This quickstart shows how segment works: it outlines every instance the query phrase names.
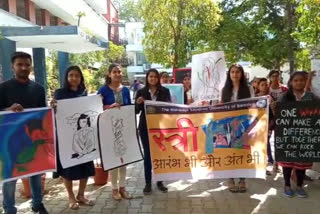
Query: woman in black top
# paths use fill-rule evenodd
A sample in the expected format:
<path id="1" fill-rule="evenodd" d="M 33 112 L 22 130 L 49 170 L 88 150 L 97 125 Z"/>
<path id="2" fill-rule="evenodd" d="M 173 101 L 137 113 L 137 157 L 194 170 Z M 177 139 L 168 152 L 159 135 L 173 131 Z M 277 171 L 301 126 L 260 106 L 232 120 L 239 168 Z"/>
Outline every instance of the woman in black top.
<path id="1" fill-rule="evenodd" d="M 69 198 L 69 208 L 74 210 L 79 209 L 79 204 L 83 204 L 93 206 L 94 202 L 86 198 L 84 194 L 88 179 L 90 176 L 94 176 L 95 172 L 94 165 L 93 161 L 92 161 L 67 168 L 63 168 L 61 164 L 58 151 L 57 153 L 57 174 L 63 178 L 65 186 L 67 190 Z M 50 104 L 56 109 L 56 100 L 77 98 L 78 97 L 87 96 L 86 88 L 84 82 L 84 78 L 81 69 L 77 66 L 70 66 L 67 70 L 65 75 L 64 84 L 62 88 L 56 90 L 54 94 L 54 99 Z M 73 180 L 80 180 L 79 188 L 77 197 L 76 198 L 72 190 L 73 186 Z M 59 146 L 58 142 L 56 146 Z M 56 110 L 59 111 L 59 109 Z M 56 150 L 59 151 L 59 149 Z"/>
<path id="2" fill-rule="evenodd" d="M 155 69 L 150 69 L 146 75 L 146 86 L 138 91 L 136 97 L 135 103 L 136 109 L 136 114 L 140 113 L 139 131 L 144 151 L 144 165 L 146 186 L 143 190 L 145 194 L 150 194 L 152 190 L 151 184 L 152 174 L 151 176 L 152 166 L 150 152 L 147 125 L 145 114 L 144 103 L 145 100 L 161 101 L 166 102 L 171 102 L 171 98 L 169 90 L 166 88 L 161 86 L 160 81 L 160 77 L 158 71 Z M 163 192 L 167 192 L 168 189 L 163 185 L 162 181 L 158 181 L 157 184 L 158 189 Z"/>

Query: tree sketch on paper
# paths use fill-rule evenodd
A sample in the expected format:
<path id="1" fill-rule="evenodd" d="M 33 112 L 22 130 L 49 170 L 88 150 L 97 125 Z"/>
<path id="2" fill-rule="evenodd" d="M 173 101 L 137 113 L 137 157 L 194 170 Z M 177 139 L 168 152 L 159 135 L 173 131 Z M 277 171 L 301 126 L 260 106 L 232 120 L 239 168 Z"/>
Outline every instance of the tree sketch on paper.
<path id="1" fill-rule="evenodd" d="M 91 111 L 87 111 L 83 113 L 77 113 L 71 116 L 66 118 L 67 120 L 67 124 L 71 125 L 74 129 L 76 129 L 73 135 L 72 149 L 74 153 L 71 156 L 71 158 L 78 158 L 78 159 L 92 152 L 96 151 L 95 141 L 96 143 L 95 135 L 95 131 L 93 127 L 91 127 L 93 122 L 94 121 L 95 121 L 99 113 L 97 112 Z"/>
<path id="2" fill-rule="evenodd" d="M 218 64 L 222 61 L 222 57 L 217 58 L 213 58 L 209 56 L 209 57 L 203 60 L 202 63 L 202 70 L 199 70 L 197 74 L 198 78 L 202 84 L 204 89 L 204 94 L 212 93 L 213 91 L 213 94 L 219 94 L 219 89 L 218 87 L 221 80 L 220 75 L 218 68 Z"/>
<path id="3" fill-rule="evenodd" d="M 192 56 L 192 71 L 191 75 L 192 87 L 192 96 L 194 101 L 211 100 L 218 100 L 220 96 L 220 92 L 224 84 L 226 79 L 227 69 L 225 61 L 224 53 L 221 51 L 214 51 L 195 55 Z"/>
<path id="4" fill-rule="evenodd" d="M 120 160 L 122 164 L 124 163 L 123 156 L 125 156 L 127 150 L 127 146 L 124 141 L 124 136 L 123 136 L 125 125 L 124 127 L 123 119 L 121 118 L 115 118 L 113 115 L 111 118 L 112 134 L 113 132 L 114 142 L 113 148 L 115 156 L 120 157 Z"/>

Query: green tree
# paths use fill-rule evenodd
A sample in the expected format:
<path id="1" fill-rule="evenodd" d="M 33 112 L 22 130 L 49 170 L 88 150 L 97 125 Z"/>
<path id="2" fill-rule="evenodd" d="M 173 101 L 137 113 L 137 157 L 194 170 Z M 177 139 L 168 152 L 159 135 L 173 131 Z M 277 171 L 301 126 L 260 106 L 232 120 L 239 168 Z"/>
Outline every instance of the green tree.
<path id="1" fill-rule="evenodd" d="M 319 45 L 320 39 L 320 0 L 302 0 L 298 8 L 297 7 L 297 12 L 300 16 L 298 22 L 298 28 L 296 32 L 295 31 L 295 36 L 303 42 L 310 46 L 317 45 Z"/>
<path id="2" fill-rule="evenodd" d="M 235 62 L 242 60 L 249 60 L 266 68 L 280 68 L 285 62 L 290 62 L 291 72 L 295 67 L 294 63 L 295 57 L 294 53 L 299 47 L 299 42 L 295 40 L 292 34 L 296 28 L 297 22 L 297 15 L 294 10 L 297 8 L 299 1 L 295 0 L 263 0 L 259 1 L 253 0 L 226 0 L 219 3 L 222 10 L 223 20 L 216 32 L 217 36 L 213 42 L 215 47 L 225 51 L 228 60 Z"/>
<path id="3" fill-rule="evenodd" d="M 56 51 L 49 51 L 49 53 L 46 59 L 47 80 L 47 87 L 48 85 L 47 96 L 48 100 L 50 100 L 53 96 L 53 92 L 57 89 L 59 88 L 59 79 L 58 60 L 58 55 Z"/>
<path id="4" fill-rule="evenodd" d="M 214 38 L 214 31 L 220 20 L 220 10 L 214 1 L 210 0 L 140 0 L 138 3 L 143 20 L 145 24 L 144 30 L 146 34 L 145 38 L 143 42 L 145 47 L 144 51 L 149 61 L 162 64 L 168 67 L 183 67 L 190 61 L 192 52 L 207 46 L 209 41 Z"/>
<path id="5" fill-rule="evenodd" d="M 137 21 L 141 21 L 141 17 L 139 13 L 139 8 L 137 2 L 134 0 L 113 0 L 114 3 L 118 9 L 119 15 L 120 20 L 124 20 L 128 22 Z"/>

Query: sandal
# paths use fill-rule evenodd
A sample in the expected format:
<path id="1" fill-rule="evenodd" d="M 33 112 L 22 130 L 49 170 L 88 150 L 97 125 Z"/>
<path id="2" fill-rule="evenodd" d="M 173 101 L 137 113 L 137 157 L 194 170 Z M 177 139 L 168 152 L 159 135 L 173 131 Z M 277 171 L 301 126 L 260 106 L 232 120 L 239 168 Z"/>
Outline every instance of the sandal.
<path id="1" fill-rule="evenodd" d="M 69 202 L 69 206 L 68 204 L 69 209 L 74 210 L 78 210 L 79 208 L 79 203 L 77 202 Z"/>
<path id="2" fill-rule="evenodd" d="M 241 193 L 245 193 L 247 190 L 245 181 L 239 181 L 239 192 Z"/>
<path id="3" fill-rule="evenodd" d="M 228 190 L 233 193 L 237 193 L 239 190 L 239 188 L 235 185 L 234 180 L 229 180 L 228 183 Z"/>
<path id="4" fill-rule="evenodd" d="M 93 200 L 90 200 L 84 197 L 84 195 L 78 195 L 76 198 L 79 204 L 87 206 L 94 206 L 94 204 L 95 204 Z"/>
<path id="5" fill-rule="evenodd" d="M 113 189 L 112 192 L 112 197 L 113 199 L 118 201 L 121 200 L 121 195 L 119 193 L 118 189 Z"/>
<path id="6" fill-rule="evenodd" d="M 119 191 L 120 195 L 123 199 L 132 199 L 133 197 L 129 194 L 130 193 L 126 191 L 124 187 L 120 187 Z"/>

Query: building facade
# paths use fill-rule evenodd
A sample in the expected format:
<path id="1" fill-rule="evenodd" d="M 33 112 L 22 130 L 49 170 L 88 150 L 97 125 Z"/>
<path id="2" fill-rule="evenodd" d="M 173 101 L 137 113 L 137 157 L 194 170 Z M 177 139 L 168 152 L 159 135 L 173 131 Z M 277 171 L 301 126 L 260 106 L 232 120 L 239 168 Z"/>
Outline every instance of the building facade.
<path id="1" fill-rule="evenodd" d="M 64 72 L 69 64 L 68 53 L 80 53 L 101 50 L 108 48 L 109 32 L 109 21 L 117 22 L 118 18 L 117 10 L 111 10 L 112 1 L 108 0 L 11 0 L 1 0 L 0 3 L 0 67 L 0 81 L 8 80 L 13 76 L 10 63 L 11 54 L 20 48 L 32 48 L 32 53 L 34 61 L 34 69 L 36 81 L 46 86 L 45 61 L 45 49 L 49 49 L 58 51 L 60 77 L 64 77 Z M 113 34 L 116 34 L 116 30 L 113 30 Z"/>

